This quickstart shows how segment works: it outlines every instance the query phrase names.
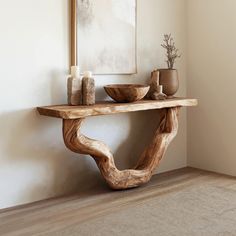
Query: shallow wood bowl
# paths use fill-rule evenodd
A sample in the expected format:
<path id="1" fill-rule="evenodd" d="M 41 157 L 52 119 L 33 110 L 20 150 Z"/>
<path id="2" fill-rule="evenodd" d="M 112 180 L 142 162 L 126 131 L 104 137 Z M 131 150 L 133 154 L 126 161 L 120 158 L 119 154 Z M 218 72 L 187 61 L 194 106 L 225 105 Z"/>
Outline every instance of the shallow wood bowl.
<path id="1" fill-rule="evenodd" d="M 143 99 L 148 92 L 150 87 L 150 86 L 143 85 L 137 84 L 112 84 L 110 85 L 104 86 L 104 88 L 107 94 L 113 99 L 118 102 L 134 102 Z"/>

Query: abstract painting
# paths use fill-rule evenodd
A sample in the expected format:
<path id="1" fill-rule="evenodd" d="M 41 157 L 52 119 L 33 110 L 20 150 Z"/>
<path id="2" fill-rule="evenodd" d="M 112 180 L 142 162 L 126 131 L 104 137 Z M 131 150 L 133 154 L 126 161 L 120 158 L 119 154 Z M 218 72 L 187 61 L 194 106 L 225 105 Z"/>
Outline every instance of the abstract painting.
<path id="1" fill-rule="evenodd" d="M 136 73 L 137 68 L 136 67 L 136 0 L 77 0 L 77 15 L 78 20 L 77 29 L 78 35 L 77 39 L 78 51 L 78 62 L 82 71 L 93 71 L 94 74 L 131 74 Z"/>

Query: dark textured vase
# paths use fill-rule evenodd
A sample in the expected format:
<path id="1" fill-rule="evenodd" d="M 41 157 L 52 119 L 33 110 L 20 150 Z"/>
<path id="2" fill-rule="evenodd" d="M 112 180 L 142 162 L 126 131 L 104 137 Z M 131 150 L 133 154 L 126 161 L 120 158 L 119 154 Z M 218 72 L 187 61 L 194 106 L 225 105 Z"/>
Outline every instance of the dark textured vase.
<path id="1" fill-rule="evenodd" d="M 163 91 L 168 97 L 172 97 L 178 90 L 179 86 L 178 71 L 175 69 L 160 69 L 158 70 L 160 73 L 160 77 L 159 81 L 160 85 L 163 85 Z"/>

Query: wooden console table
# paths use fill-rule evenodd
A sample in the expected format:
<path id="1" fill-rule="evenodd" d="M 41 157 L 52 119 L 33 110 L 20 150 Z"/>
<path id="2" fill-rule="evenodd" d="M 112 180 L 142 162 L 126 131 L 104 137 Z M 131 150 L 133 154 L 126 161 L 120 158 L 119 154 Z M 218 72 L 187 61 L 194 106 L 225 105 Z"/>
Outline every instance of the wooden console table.
<path id="1" fill-rule="evenodd" d="M 96 162 L 99 169 L 102 175 L 105 179 L 110 187 L 114 189 L 126 189 L 139 186 L 149 181 L 152 176 L 154 171 L 158 166 L 168 146 L 175 136 L 176 136 L 178 128 L 178 114 L 180 107 L 191 106 L 197 106 L 197 99 L 175 98 L 173 99 L 158 101 L 145 100 L 132 103 L 119 103 L 107 102 L 99 103 L 93 106 L 70 106 L 64 105 L 41 107 L 37 108 L 41 115 L 59 118 L 63 119 L 63 134 L 65 145 L 72 151 L 80 154 L 84 154 L 92 156 Z M 121 171 L 116 168 L 114 161 L 113 155 L 108 146 L 102 142 L 91 139 L 81 134 L 80 130 L 82 123 L 86 117 L 102 115 L 107 115 L 119 113 L 149 110 L 153 110 L 155 109 L 159 109 L 163 110 L 160 125 L 155 134 L 149 146 L 143 152 L 138 162 L 134 168 Z"/>

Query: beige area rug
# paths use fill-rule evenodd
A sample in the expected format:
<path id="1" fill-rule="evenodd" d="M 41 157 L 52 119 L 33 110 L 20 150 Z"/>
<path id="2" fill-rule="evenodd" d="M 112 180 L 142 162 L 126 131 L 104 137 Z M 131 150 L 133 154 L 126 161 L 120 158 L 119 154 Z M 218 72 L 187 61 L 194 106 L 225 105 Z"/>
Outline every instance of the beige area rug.
<path id="1" fill-rule="evenodd" d="M 154 193 L 127 206 L 120 209 L 116 209 L 116 212 L 90 220 L 72 228 L 62 231 L 60 235 L 71 235 L 76 232 L 74 235 L 119 235 L 154 235 L 167 236 L 174 235 L 178 236 L 189 235 L 203 236 L 229 235 L 236 236 L 236 180 L 231 178 L 212 174 L 208 175 L 202 175 L 197 177 L 189 182 L 187 181 L 182 185 L 174 187 L 168 191 L 168 185 L 166 192 L 158 193 Z"/>
<path id="2" fill-rule="evenodd" d="M 143 236 L 143 235 L 164 236 L 236 236 L 236 179 L 229 177 L 208 172 L 191 169 L 187 169 L 180 171 L 154 177 L 151 183 L 143 187 L 129 191 L 115 192 L 111 192 L 106 189 L 99 193 L 95 196 L 78 199 L 78 196 L 68 200 L 59 201 L 49 204 L 45 209 L 39 206 L 32 212 L 29 206 L 24 216 L 29 219 L 29 225 L 22 226 L 17 220 L 13 231 L 0 231 L 4 235 L 63 235 L 96 236 L 110 236 L 114 235 L 121 236 L 126 235 Z M 45 214 L 45 221 L 35 223 L 35 216 L 39 214 Z M 2 220 L 8 223 L 6 218 L 11 215 L 6 212 L 5 217 L 3 212 Z M 10 223 L 14 224 L 14 220 Z"/>

